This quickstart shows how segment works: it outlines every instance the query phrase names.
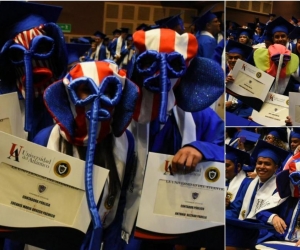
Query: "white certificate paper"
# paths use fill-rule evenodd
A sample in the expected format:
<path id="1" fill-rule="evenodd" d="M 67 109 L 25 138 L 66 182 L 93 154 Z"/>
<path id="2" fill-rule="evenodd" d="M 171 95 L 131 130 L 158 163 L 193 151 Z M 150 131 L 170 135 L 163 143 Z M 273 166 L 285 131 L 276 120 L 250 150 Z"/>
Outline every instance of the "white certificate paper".
<path id="1" fill-rule="evenodd" d="M 291 119 L 293 126 L 300 126 L 300 93 L 294 92 L 289 92 L 289 115 L 291 118 Z"/>
<path id="2" fill-rule="evenodd" d="M 285 126 L 285 122 L 286 118 L 289 114 L 289 97 L 272 92 L 269 92 L 265 101 L 260 111 L 253 110 L 251 117 L 255 122 L 265 126 Z"/>
<path id="3" fill-rule="evenodd" d="M 14 93 L 4 94 L 0 95 L 0 131 L 17 136 L 18 137 L 25 139 L 27 138 L 27 134 L 24 130 L 24 114 L 22 114 L 21 108 L 22 106 L 18 98 L 17 92 L 12 92 Z"/>
<path id="4" fill-rule="evenodd" d="M 0 235 L 19 240 L 35 246 L 47 249 L 51 248 L 66 249 L 77 249 L 81 243 L 91 221 L 91 218 L 87 203 L 85 188 L 85 162 L 73 157 L 57 152 L 0 131 Z M 94 197 L 96 203 L 98 202 L 108 174 L 108 170 L 94 165 L 93 171 Z M 10 231 L 5 231 L 8 227 Z"/>
<path id="5" fill-rule="evenodd" d="M 239 59 L 238 59 L 232 71 L 232 75 L 235 80 L 231 82 L 226 83 L 226 92 L 230 94 L 240 100 L 254 109 L 260 111 L 262 105 L 269 91 L 274 80 L 274 77 L 273 77 L 252 65 L 245 62 Z"/>
<path id="6" fill-rule="evenodd" d="M 154 153 L 149 153 L 147 163 L 141 200 L 137 221 L 137 229 L 134 236 L 141 238 L 146 237 L 145 232 L 152 234 L 159 234 L 166 237 L 170 235 L 178 237 L 182 237 L 187 234 L 213 227 L 225 225 L 225 211 L 224 164 L 217 162 L 202 162 L 198 164 L 195 171 L 189 174 L 176 174 L 172 175 L 169 168 L 173 156 Z"/>

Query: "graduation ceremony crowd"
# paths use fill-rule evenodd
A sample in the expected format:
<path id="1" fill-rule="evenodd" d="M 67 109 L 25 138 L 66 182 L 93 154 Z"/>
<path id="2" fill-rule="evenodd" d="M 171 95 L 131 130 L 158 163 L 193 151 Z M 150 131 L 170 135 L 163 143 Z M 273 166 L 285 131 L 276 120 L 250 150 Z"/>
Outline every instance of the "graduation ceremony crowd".
<path id="1" fill-rule="evenodd" d="M 29 239 L 20 226 L 12 227 L 0 224 L 0 249 L 13 250 L 29 249 L 33 246 L 43 249 L 139 250 L 152 249 L 224 249 L 224 225 L 200 230 L 197 235 L 188 242 L 178 242 L 140 239 L 134 237 L 135 224 L 142 190 L 145 165 L 148 152 L 174 155 L 171 166 L 173 173 L 183 175 L 191 174 L 200 161 L 224 162 L 224 122 L 210 106 L 224 93 L 224 70 L 221 65 L 224 46 L 217 45 L 223 38 L 219 13 L 213 13 L 210 9 L 198 16 L 193 18 L 194 34 L 185 30 L 180 15 L 172 16 L 157 21 L 151 25 L 141 25 L 134 30 L 123 27 L 113 32 L 114 38 L 109 41 L 103 32 L 97 31 L 89 37 L 74 38 L 70 43 L 66 43 L 62 32 L 56 24 L 62 9 L 58 6 L 19 1 L 0 1 L 0 96 L 17 92 L 21 110 L 23 124 L 19 124 L 26 133 L 26 140 L 85 161 L 85 190 L 91 221 L 86 233 L 71 239 L 58 231 L 56 237 L 49 237 L 39 228 L 37 233 Z M 109 174 L 100 201 L 94 201 L 93 186 L 93 164 L 109 169 Z M 220 206 L 220 213 L 224 213 L 224 207 Z M 14 235 L 7 227 L 14 229 Z"/>
<path id="2" fill-rule="evenodd" d="M 226 83 L 233 82 L 232 70 L 235 64 L 238 59 L 242 60 L 262 70 L 275 78 L 270 91 L 281 95 L 288 96 L 290 92 L 299 92 L 300 83 L 299 72 L 300 31 L 299 23 L 297 18 L 291 15 L 291 19 L 286 19 L 281 16 L 277 16 L 270 12 L 269 19 L 266 23 L 261 22 L 254 14 L 252 20 L 245 20 L 245 23 L 239 24 L 233 20 L 226 20 Z M 226 102 L 226 111 L 242 118 L 252 120 L 251 116 L 253 108 L 227 93 Z M 289 115 L 282 126 L 293 126 L 293 122 Z M 279 54 L 283 54 L 283 62 L 279 68 Z"/>

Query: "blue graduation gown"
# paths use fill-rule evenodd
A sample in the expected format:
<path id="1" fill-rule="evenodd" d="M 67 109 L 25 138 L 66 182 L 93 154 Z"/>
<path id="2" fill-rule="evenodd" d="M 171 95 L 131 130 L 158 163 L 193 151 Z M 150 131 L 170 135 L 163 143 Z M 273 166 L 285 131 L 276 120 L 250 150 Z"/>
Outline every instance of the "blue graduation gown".
<path id="1" fill-rule="evenodd" d="M 216 39 L 210 36 L 206 35 L 201 35 L 201 34 L 197 37 L 198 45 L 198 52 L 197 56 L 199 56 L 207 58 L 212 59 L 216 46 L 217 48 L 217 43 Z"/>
<path id="2" fill-rule="evenodd" d="M 102 44 L 101 44 L 98 54 L 98 61 L 107 59 L 106 56 L 106 47 Z"/>
<path id="3" fill-rule="evenodd" d="M 193 120 L 195 124 L 196 131 L 196 136 L 195 140 L 188 143 L 183 146 L 190 146 L 195 148 L 199 150 L 203 155 L 203 160 L 224 162 L 224 122 L 211 108 L 207 108 L 201 111 L 191 113 Z M 157 120 L 151 122 L 150 127 L 150 132 L 149 151 L 158 153 L 175 155 L 180 148 L 181 150 L 182 138 L 175 118 L 172 114 L 167 120 L 167 121 L 163 128 L 159 131 L 159 121 Z"/>
<path id="4" fill-rule="evenodd" d="M 111 59 L 115 59 L 116 54 L 117 44 L 118 40 L 122 38 L 120 37 L 118 37 L 118 38 L 114 40 L 110 43 L 109 48 L 111 56 Z M 125 49 L 125 39 L 123 39 L 121 47 L 121 51 L 120 52 L 124 49 Z"/>

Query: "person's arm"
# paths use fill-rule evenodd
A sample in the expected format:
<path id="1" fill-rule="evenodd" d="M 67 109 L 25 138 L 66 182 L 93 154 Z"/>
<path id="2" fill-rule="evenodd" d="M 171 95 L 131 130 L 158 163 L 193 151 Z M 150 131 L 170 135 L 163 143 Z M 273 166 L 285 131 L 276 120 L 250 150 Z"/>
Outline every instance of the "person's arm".
<path id="1" fill-rule="evenodd" d="M 172 170 L 175 172 L 185 170 L 185 172 L 192 172 L 197 164 L 202 160 L 224 162 L 224 122 L 210 107 L 204 110 L 199 112 L 193 112 L 192 115 L 195 125 L 196 140 L 186 144 L 175 154 L 172 163 Z"/>

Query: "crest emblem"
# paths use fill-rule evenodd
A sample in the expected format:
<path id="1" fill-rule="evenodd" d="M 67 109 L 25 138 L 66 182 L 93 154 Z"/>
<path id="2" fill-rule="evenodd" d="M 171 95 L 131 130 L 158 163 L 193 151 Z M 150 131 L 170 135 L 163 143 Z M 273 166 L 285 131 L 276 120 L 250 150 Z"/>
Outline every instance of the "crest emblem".
<path id="1" fill-rule="evenodd" d="M 70 164 L 68 162 L 64 161 L 59 161 L 55 164 L 54 168 L 54 172 L 57 176 L 61 177 L 65 177 L 70 173 L 71 169 Z"/>
<path id="2" fill-rule="evenodd" d="M 246 210 L 242 210 L 241 213 L 242 218 L 245 219 Z"/>
<path id="3" fill-rule="evenodd" d="M 233 195 L 232 193 L 227 191 L 226 196 L 229 200 L 231 200 Z"/>
<path id="4" fill-rule="evenodd" d="M 44 184 L 39 184 L 38 189 L 39 193 L 43 193 L 47 188 Z"/>
<path id="5" fill-rule="evenodd" d="M 192 197 L 195 201 L 199 196 L 199 193 L 197 192 L 192 192 Z"/>
<path id="6" fill-rule="evenodd" d="M 256 75 L 257 78 L 259 78 L 263 75 L 259 72 L 257 72 Z"/>
<path id="7" fill-rule="evenodd" d="M 205 177 L 207 181 L 211 182 L 215 182 L 219 179 L 220 175 L 220 172 L 218 168 L 214 167 L 208 167 L 205 172 Z"/>

